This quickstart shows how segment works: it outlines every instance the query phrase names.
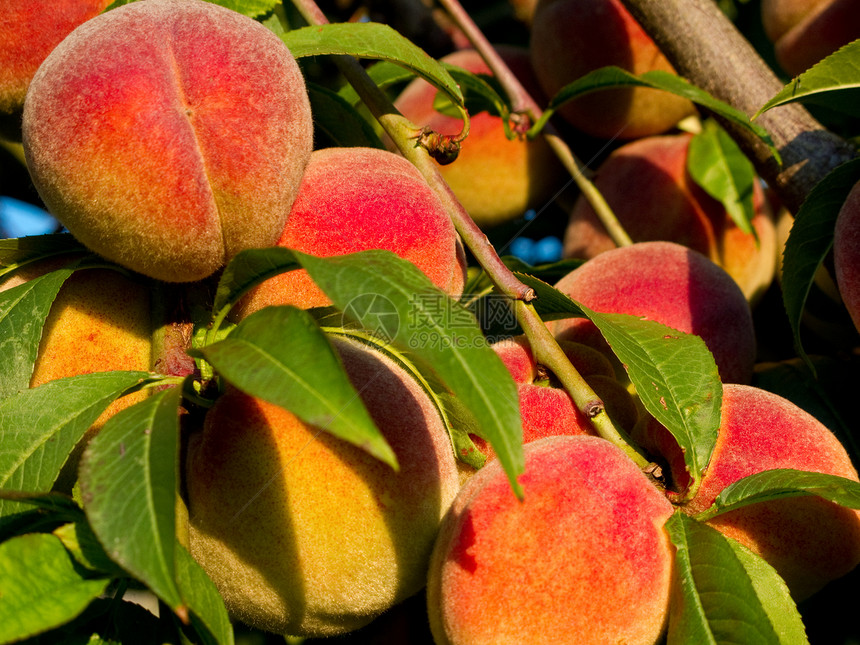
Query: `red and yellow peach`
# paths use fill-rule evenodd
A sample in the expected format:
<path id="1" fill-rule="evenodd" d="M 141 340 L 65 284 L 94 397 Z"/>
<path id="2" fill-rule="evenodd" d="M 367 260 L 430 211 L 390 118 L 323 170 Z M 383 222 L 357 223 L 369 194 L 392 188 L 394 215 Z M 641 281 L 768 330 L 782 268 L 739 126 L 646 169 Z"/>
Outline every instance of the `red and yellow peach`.
<path id="1" fill-rule="evenodd" d="M 465 282 L 465 255 L 461 241 L 441 202 L 414 166 L 404 158 L 391 152 L 369 148 L 329 148 L 314 151 L 301 183 L 299 191 L 277 243 L 281 246 L 324 257 L 339 255 L 370 249 L 386 249 L 413 263 L 426 274 L 437 287 L 452 295 L 459 295 Z M 303 308 L 329 305 L 330 301 L 303 270 L 295 270 L 272 278 L 255 288 L 236 310 L 236 317 L 241 317 L 268 305 L 290 304 Z"/>
<path id="2" fill-rule="evenodd" d="M 525 473 L 519 478 L 525 497 L 517 500 L 498 460 L 490 461 L 463 486 L 444 522 L 433 552 L 427 588 L 430 625 L 437 645 L 511 642 L 541 644 L 572 642 L 582 645 L 623 642 L 629 645 L 654 645 L 663 633 L 668 613 L 674 553 L 663 525 L 674 511 L 668 500 L 620 449 L 595 436 L 569 436 L 540 439 L 525 446 Z"/>
<path id="3" fill-rule="evenodd" d="M 202 0 L 151 0 L 124 5 L 83 23 L 48 55 L 31 82 L 24 108 L 23 139 L 27 162 L 35 186 L 50 211 L 89 249 L 128 268 L 160 280 L 176 282 L 197 281 L 211 275 L 242 249 L 272 245 L 277 240 L 312 148 L 312 121 L 304 80 L 294 58 L 279 38 L 259 23 L 236 12 Z"/>
<path id="4" fill-rule="evenodd" d="M 334 343 L 352 382 L 398 459 L 398 472 L 358 447 L 329 435 L 324 428 L 305 424 L 287 410 L 229 389 L 207 414 L 202 434 L 191 438 L 186 469 L 190 528 L 190 550 L 218 587 L 233 617 L 260 629 L 290 635 L 335 635 L 359 628 L 424 587 L 429 557 L 442 518 L 459 488 L 459 476 L 448 433 L 435 406 L 417 383 L 391 359 L 354 340 L 337 339 Z"/>

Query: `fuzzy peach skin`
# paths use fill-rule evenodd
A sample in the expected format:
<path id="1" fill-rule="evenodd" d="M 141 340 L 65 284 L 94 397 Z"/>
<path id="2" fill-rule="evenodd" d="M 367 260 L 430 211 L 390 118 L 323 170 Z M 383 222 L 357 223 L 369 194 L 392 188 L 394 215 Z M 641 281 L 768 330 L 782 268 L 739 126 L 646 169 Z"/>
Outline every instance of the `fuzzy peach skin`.
<path id="1" fill-rule="evenodd" d="M 21 110 L 29 84 L 39 66 L 52 50 L 77 26 L 99 14 L 110 4 L 111 0 L 5 0 L 0 16 L 0 113 L 12 114 Z"/>
<path id="2" fill-rule="evenodd" d="M 523 443 L 529 443 L 543 437 L 586 434 L 596 435 L 596 431 L 587 416 L 578 409 L 570 396 L 544 368 L 538 365 L 525 336 L 518 336 L 493 343 L 493 348 L 511 373 L 517 387 L 523 431 Z M 630 431 L 638 420 L 638 411 L 629 393 L 615 378 L 614 368 L 605 354 L 594 348 L 580 343 L 562 341 L 560 345 L 574 367 L 603 402 L 610 417 L 626 431 Z M 471 435 L 474 445 L 489 458 L 495 456 L 492 446 L 483 439 L 475 435 Z"/>
<path id="3" fill-rule="evenodd" d="M 149 0 L 121 6 L 82 24 L 49 55 L 32 80 L 24 110 L 23 135 L 26 157 L 36 189 L 49 209 L 88 249 L 149 277 L 172 282 L 196 281 L 211 275 L 242 249 L 275 244 L 312 148 L 312 120 L 303 78 L 291 53 L 275 35 L 253 19 L 203 0 Z"/>
<path id="4" fill-rule="evenodd" d="M 626 144 L 613 151 L 596 171 L 593 181 L 629 236 L 636 242 L 660 240 L 676 242 L 700 252 L 725 268 L 738 283 L 749 299 L 753 300 L 766 290 L 774 278 L 778 259 L 776 228 L 770 206 L 760 185 L 753 184 L 754 227 L 759 240 L 737 227 L 724 207 L 697 185 L 686 169 L 691 134 L 646 137 Z M 571 212 L 564 239 L 564 253 L 566 257 L 592 258 L 599 253 L 616 247 L 587 200 L 579 195 Z"/>
<path id="5" fill-rule="evenodd" d="M 413 263 L 426 274 L 436 286 L 452 295 L 460 295 L 464 284 L 466 266 L 463 246 L 443 206 L 416 168 L 403 157 L 383 150 L 356 147 L 352 148 L 330 148 L 314 151 L 277 245 L 324 257 L 339 255 L 370 249 L 386 249 Z M 330 301 L 303 270 L 295 270 L 269 279 L 251 292 L 236 309 L 234 315 L 240 318 L 266 306 L 288 304 L 304 308 L 330 305 Z"/>
<path id="6" fill-rule="evenodd" d="M 860 181 L 851 190 L 837 217 L 834 235 L 834 244 L 833 248 L 835 275 L 839 293 L 856 327 L 860 332 Z"/>
<path id="7" fill-rule="evenodd" d="M 219 588 L 233 617 L 261 629 L 284 634 L 326 636 L 355 630 L 423 587 L 432 546 L 442 518 L 459 488 L 459 477 L 450 440 L 435 406 L 409 375 L 388 358 L 355 341 L 337 339 L 333 342 L 373 419 L 396 454 L 401 471 L 397 472 L 358 448 L 326 433 L 323 428 L 306 425 L 286 410 L 230 389 L 207 414 L 202 434 L 191 439 L 186 467 L 190 524 L 190 550 Z"/>
<path id="8" fill-rule="evenodd" d="M 471 115 L 469 133 L 455 162 L 439 167 L 439 171 L 469 214 L 479 226 L 490 227 L 521 216 L 529 208 L 543 206 L 564 184 L 563 169 L 543 137 L 528 141 L 523 138 L 510 140 L 506 137 L 502 119 L 485 112 Z M 425 126 L 440 134 L 457 135 L 464 125 L 459 118 L 445 115 L 434 110 L 433 104 L 437 93 L 434 87 L 422 79 L 417 79 L 406 87 L 395 101 L 395 107 L 417 126 Z M 530 62 L 528 49 L 511 46 L 497 46 L 498 53 L 532 95 L 539 91 Z M 455 51 L 440 60 L 476 74 L 491 75 L 490 69 L 474 49 Z"/>
<path id="9" fill-rule="evenodd" d="M 778 63 L 789 74 L 798 75 L 839 48 L 860 37 L 860 7 L 855 0 L 762 0 L 761 7 L 762 22 L 767 36 L 774 45 L 774 53 Z"/>
<path id="10" fill-rule="evenodd" d="M 713 454 L 696 496 L 681 508 L 692 516 L 707 509 L 724 488 L 742 478 L 765 470 L 786 468 L 836 475 L 858 481 L 858 475 L 845 449 L 834 434 L 813 416 L 781 396 L 750 386 L 727 383 L 724 387 L 719 434 Z M 860 511 L 845 508 L 813 496 L 806 496 L 761 502 L 717 516 L 706 523 L 753 550 L 769 562 L 786 581 L 796 602 L 809 597 L 829 582 L 850 572 L 860 561 Z M 682 492 L 690 482 L 679 448 L 663 427 L 651 419 L 644 428 L 637 428 L 636 437 L 647 447 L 663 455 L 668 461 L 676 488 Z"/>
<path id="11" fill-rule="evenodd" d="M 570 436 L 545 438 L 525 445 L 525 473 L 519 478 L 524 491 L 524 501 L 517 500 L 498 461 L 488 462 L 460 491 L 443 525 L 433 551 L 427 589 L 430 624 L 437 645 L 474 645 L 506 643 L 554 644 L 562 643 L 648 645 L 658 642 L 666 624 L 674 553 L 663 526 L 674 510 L 662 494 L 617 447 L 596 436 Z"/>
<path id="12" fill-rule="evenodd" d="M 635 74 L 658 70 L 674 73 L 672 66 L 619 0 L 539 0 L 532 19 L 530 44 L 533 68 L 544 91 L 551 98 L 563 87 L 589 72 L 605 66 L 614 65 Z M 673 94 L 646 88 L 601 91 L 574 100 L 561 108 L 560 114 L 578 129 L 595 137 L 633 139 L 667 131 L 685 117 L 695 113 L 692 103 Z"/>
<path id="13" fill-rule="evenodd" d="M 723 382 L 750 383 L 756 353 L 756 344 L 750 307 L 740 288 L 724 270 L 703 255 L 679 244 L 671 242 L 656 241 L 639 243 L 604 252 L 589 260 L 557 282 L 556 288 L 596 312 L 630 314 L 656 321 L 683 332 L 700 336 L 713 354 Z M 548 326 L 558 339 L 573 340 L 600 347 L 606 346 L 601 335 L 592 322 L 582 317 L 549 322 Z"/>

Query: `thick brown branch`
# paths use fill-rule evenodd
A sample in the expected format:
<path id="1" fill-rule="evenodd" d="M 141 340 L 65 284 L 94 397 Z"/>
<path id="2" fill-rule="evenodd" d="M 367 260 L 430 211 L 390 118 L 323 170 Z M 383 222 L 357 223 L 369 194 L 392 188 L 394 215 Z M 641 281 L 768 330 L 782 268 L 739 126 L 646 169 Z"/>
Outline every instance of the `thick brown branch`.
<path id="1" fill-rule="evenodd" d="M 751 116 L 783 87 L 782 83 L 745 38 L 711 0 L 621 0 L 658 44 L 680 75 L 696 85 Z M 854 148 L 842 139 L 828 131 L 798 103 L 770 110 L 757 120 L 771 135 L 782 158 L 783 166 L 778 166 L 764 143 L 744 129 L 727 123 L 722 123 L 753 162 L 758 172 L 774 189 L 782 202 L 794 213 L 813 187 L 830 171 L 856 154 Z"/>

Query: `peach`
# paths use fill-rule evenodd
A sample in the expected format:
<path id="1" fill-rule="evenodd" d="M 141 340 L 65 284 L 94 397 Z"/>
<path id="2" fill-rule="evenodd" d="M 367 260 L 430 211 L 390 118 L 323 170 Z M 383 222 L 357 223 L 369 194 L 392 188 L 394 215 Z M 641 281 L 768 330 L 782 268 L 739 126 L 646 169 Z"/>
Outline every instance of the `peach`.
<path id="1" fill-rule="evenodd" d="M 229 389 L 207 414 L 202 434 L 191 438 L 186 465 L 191 551 L 217 585 L 233 617 L 263 630 L 294 635 L 332 635 L 357 629 L 424 587 L 431 549 L 442 518 L 459 488 L 459 477 L 450 440 L 436 407 L 413 379 L 391 359 L 361 343 L 343 338 L 333 342 L 364 402 L 398 459 L 399 473 L 355 446 L 325 433 L 325 428 L 306 425 L 289 411 Z"/>
<path id="2" fill-rule="evenodd" d="M 278 238 L 312 148 L 312 121 L 304 81 L 293 56 L 277 36 L 249 17 L 202 0 L 149 0 L 121 6 L 84 23 L 50 53 L 32 80 L 24 107 L 23 136 L 26 158 L 36 188 L 50 211 L 89 249 L 128 268 L 160 280 L 176 282 L 197 281 L 211 275 L 242 249 L 272 245 Z"/>
<path id="3" fill-rule="evenodd" d="M 596 435 L 596 431 L 588 417 L 578 409 L 570 396 L 536 361 L 525 335 L 493 343 L 493 348 L 511 373 L 517 388 L 523 431 L 523 444 L 548 436 L 589 434 Z M 638 418 L 638 412 L 629 394 L 615 378 L 614 369 L 606 355 L 590 346 L 579 343 L 561 341 L 560 345 L 573 365 L 603 402 L 610 417 L 627 431 L 631 430 Z M 495 456 L 492 446 L 483 439 L 475 435 L 470 436 L 478 449 L 489 457 Z"/>
<path id="4" fill-rule="evenodd" d="M 540 0 L 535 8 L 531 29 L 531 53 L 533 66 L 538 79 L 546 94 L 552 97 L 563 87 L 589 72 L 602 67 L 613 65 L 635 74 L 658 70 L 674 73 L 674 69 L 652 40 L 618 0 Z M 695 113 L 692 103 L 673 94 L 647 88 L 633 88 L 601 91 L 574 100 L 561 108 L 560 114 L 576 128 L 594 137 L 632 139 L 668 131 L 684 118 Z"/>
<path id="5" fill-rule="evenodd" d="M 150 371 L 157 353 L 153 346 L 154 326 L 150 286 L 110 269 L 83 269 L 75 272 L 63 284 L 52 305 L 44 326 L 30 385 L 36 387 L 56 379 L 98 372 L 118 370 Z M 80 455 L 86 444 L 104 425 L 116 413 L 142 400 L 148 395 L 144 390 L 117 399 L 111 403 L 88 430 L 64 467 L 57 484 L 60 489 L 70 491 L 75 479 Z M 65 258 L 61 260 L 47 260 L 22 268 L 10 277 L 0 282 L 0 292 L 4 291 L 61 266 L 69 260 Z"/>
<path id="6" fill-rule="evenodd" d="M 413 263 L 427 275 L 437 287 L 453 295 L 459 295 L 465 282 L 465 256 L 462 244 L 443 206 L 416 168 L 404 158 L 393 153 L 371 148 L 328 148 L 313 152 L 298 193 L 277 244 L 311 254 L 325 257 L 372 249 L 386 249 Z M 236 311 L 239 318 L 270 304 L 290 304 L 304 308 L 329 305 L 330 301 L 302 269 L 271 278 L 252 291 Z"/>
<path id="7" fill-rule="evenodd" d="M 39 66 L 52 50 L 78 25 L 98 15 L 110 4 L 111 0 L 57 0 L 49 2 L 45 0 L 7 0 L 4 4 L 0 24 L 0 115 L 13 115 L 18 122 L 17 129 L 20 137 L 20 117 L 29 84 Z"/>
<path id="8" fill-rule="evenodd" d="M 778 258 L 775 222 L 762 187 L 756 182 L 753 186 L 754 225 L 759 241 L 736 226 L 722 204 L 700 188 L 687 171 L 687 157 L 692 134 L 650 136 L 625 144 L 612 152 L 596 171 L 594 184 L 604 197 L 628 235 L 635 241 L 665 240 L 685 245 L 709 257 L 728 271 L 751 301 L 761 295 L 774 279 Z M 564 254 L 568 257 L 589 258 L 616 246 L 599 221 L 588 201 L 580 194 L 571 212 L 564 240 Z"/>
<path id="9" fill-rule="evenodd" d="M 557 282 L 556 288 L 591 309 L 603 313 L 623 313 L 647 318 L 684 332 L 700 336 L 713 354 L 723 382 L 750 383 L 756 353 L 756 343 L 750 307 L 739 287 L 725 271 L 702 254 L 676 243 L 656 241 L 638 243 L 604 252 L 589 260 Z M 588 319 L 572 318 L 547 323 L 558 339 L 573 340 L 600 347 L 605 345 L 595 326 Z"/>
<path id="10" fill-rule="evenodd" d="M 838 214 L 835 227 L 833 248 L 835 275 L 840 296 L 847 309 L 856 328 L 860 331 L 860 181 L 852 189 Z"/>
<path id="11" fill-rule="evenodd" d="M 845 449 L 834 434 L 813 416 L 781 396 L 756 387 L 727 383 L 724 387 L 719 433 L 715 448 L 696 495 L 681 508 L 692 516 L 707 509 L 725 487 L 747 476 L 771 469 L 792 469 L 836 475 L 858 481 L 858 475 Z M 757 503 L 719 515 L 706 523 L 748 547 L 769 562 L 785 580 L 796 602 L 809 597 L 831 581 L 848 573 L 860 562 L 860 511 L 846 508 L 813 496 L 780 499 Z M 646 446 L 667 458 L 677 490 L 682 491 L 690 484 L 680 451 L 665 429 L 652 419 L 645 429 L 638 428 L 636 435 Z"/>
<path id="12" fill-rule="evenodd" d="M 667 619 L 674 553 L 663 525 L 673 512 L 672 505 L 622 451 L 605 440 L 590 435 L 545 438 L 525 445 L 525 473 L 519 478 L 525 494 L 522 502 L 516 498 L 498 461 L 489 462 L 463 486 L 445 520 L 433 551 L 427 589 L 430 624 L 437 645 L 484 643 L 545 643 L 574 642 L 580 645 L 604 643 L 655 644 L 662 635 Z"/>
<path id="13" fill-rule="evenodd" d="M 150 370 L 153 357 L 152 345 L 153 325 L 149 285 L 110 269 L 86 269 L 76 271 L 66 280 L 55 299 L 45 323 L 30 386 L 35 387 L 59 378 L 103 371 L 120 370 Z M 55 268 L 56 262 L 43 263 L 32 268 L 28 267 L 17 272 L 11 278 L 0 283 L 0 291 L 4 291 Z M 142 395 L 133 395 L 116 401 L 102 416 L 92 429 L 98 429 L 113 413 L 139 399 Z"/>
<path id="14" fill-rule="evenodd" d="M 530 208 L 543 206 L 564 183 L 562 167 L 544 139 L 538 138 L 530 141 L 520 138 L 509 140 L 505 134 L 502 118 L 481 112 L 471 116 L 469 133 L 455 161 L 439 167 L 439 171 L 469 214 L 479 226 L 490 227 L 521 216 Z M 461 131 L 463 123 L 459 118 L 442 114 L 434 109 L 435 88 L 423 79 L 417 79 L 406 87 L 395 101 L 395 107 L 415 124 L 428 127 L 439 134 L 456 135 Z M 528 50 L 512 46 L 498 46 L 497 52 L 532 95 L 539 91 L 530 62 Z M 491 75 L 490 70 L 476 50 L 466 49 L 447 55 L 441 60 L 476 74 Z"/>
<path id="15" fill-rule="evenodd" d="M 774 45 L 774 53 L 778 63 L 789 75 L 798 75 L 839 48 L 860 37 L 860 9 L 855 0 L 762 0 L 761 7 L 762 22 L 767 36 Z"/>

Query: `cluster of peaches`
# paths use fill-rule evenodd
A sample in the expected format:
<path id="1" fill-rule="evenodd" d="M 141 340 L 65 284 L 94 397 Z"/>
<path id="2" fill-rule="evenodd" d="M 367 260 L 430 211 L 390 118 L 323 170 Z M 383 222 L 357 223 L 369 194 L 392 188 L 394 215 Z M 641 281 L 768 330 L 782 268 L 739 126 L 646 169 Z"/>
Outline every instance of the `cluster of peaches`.
<path id="1" fill-rule="evenodd" d="M 232 617 L 263 631 L 319 638 L 358 630 L 426 588 L 429 625 L 436 643 L 658 643 L 666 632 L 673 592 L 675 551 L 664 524 L 677 510 L 693 517 L 710 508 L 722 489 L 749 475 L 777 468 L 819 472 L 860 481 L 847 451 L 827 426 L 788 400 L 751 384 L 757 354 L 751 307 L 777 274 L 781 238 L 771 202 L 755 184 L 754 236 L 740 230 L 720 203 L 695 184 L 685 168 L 692 134 L 673 129 L 696 109 L 685 99 L 651 90 L 598 93 L 567 105 L 560 116 L 592 137 L 625 139 L 596 171 L 595 184 L 635 243 L 617 248 L 584 197 L 574 203 L 565 235 L 565 254 L 584 261 L 554 287 L 594 311 L 636 315 L 702 338 L 713 356 L 724 388 L 719 433 L 713 455 L 694 496 L 679 442 L 643 408 L 613 351 L 590 320 L 573 317 L 546 323 L 571 362 L 602 400 L 614 424 L 663 469 L 646 472 L 595 430 L 590 419 L 535 359 L 528 338 L 517 334 L 492 345 L 517 386 L 526 464 L 518 498 L 488 441 L 472 436 L 487 463 L 477 470 L 457 459 L 445 420 L 423 384 L 389 354 L 344 336 L 331 335 L 332 346 L 399 463 L 397 470 L 280 407 L 225 384 L 200 426 L 188 434 L 183 466 L 189 550 L 216 584 Z M 186 375 L 197 369 L 183 346 L 165 347 L 152 283 L 196 284 L 212 279 L 242 250 L 280 246 L 323 257 L 384 248 L 415 264 L 441 291 L 459 299 L 467 282 L 467 255 L 444 204 L 413 165 L 394 150 L 314 147 L 314 123 L 303 74 L 282 40 L 253 19 L 203 0 L 143 0 L 102 13 L 108 1 L 56 2 L 56 13 L 69 12 L 69 36 L 49 45 L 31 71 L 17 68 L 18 85 L 0 76 L 0 109 L 11 112 L 23 105 L 21 136 L 32 180 L 46 206 L 84 247 L 113 264 L 78 270 L 61 288 L 45 326 L 31 387 L 77 373 L 129 369 Z M 782 577 L 796 602 L 807 598 L 860 564 L 860 513 L 817 497 L 803 496 L 757 503 L 706 520 L 709 525 L 761 556 Z M 499 49 L 527 86 L 548 96 L 590 69 L 614 64 L 638 72 L 672 67 L 617 0 L 542 0 L 528 12 L 532 50 Z M 550 199 L 565 182 L 557 161 L 543 141 L 508 140 L 499 117 L 476 113 L 458 159 L 439 170 L 475 222 L 488 229 Z M 235 324 L 267 306 L 324 307 L 332 303 L 304 271 L 294 270 L 268 279 L 245 296 L 230 315 Z M 860 324 L 860 189 L 844 207 L 839 287 Z M 394 103 L 413 122 L 444 134 L 457 134 L 461 121 L 434 111 L 435 87 L 416 79 Z M 778 2 L 768 3 L 779 54 L 791 65 L 793 32 Z M 0 284 L 4 291 L 63 265 L 67 256 L 27 265 Z M 462 49 L 445 60 L 474 73 L 490 73 L 476 52 Z M 111 415 L 147 395 L 139 393 L 116 401 L 91 429 L 94 434 Z M 23 25 L 35 2 L 18 1 Z"/>

